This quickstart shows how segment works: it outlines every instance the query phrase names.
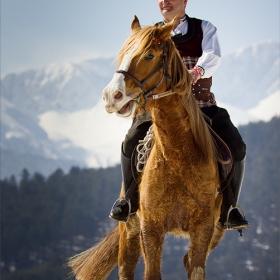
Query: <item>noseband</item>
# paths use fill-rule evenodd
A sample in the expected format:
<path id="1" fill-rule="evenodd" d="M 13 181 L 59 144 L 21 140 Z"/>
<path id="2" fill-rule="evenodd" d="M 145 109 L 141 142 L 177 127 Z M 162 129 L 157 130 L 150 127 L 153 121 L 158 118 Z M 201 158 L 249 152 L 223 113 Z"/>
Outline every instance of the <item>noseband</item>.
<path id="1" fill-rule="evenodd" d="M 120 73 L 124 75 L 132 80 L 141 88 L 144 98 L 145 102 L 143 106 L 145 106 L 147 99 L 157 99 L 174 93 L 174 87 L 173 82 L 171 77 L 167 71 L 168 62 L 167 55 L 167 47 L 165 44 L 161 44 L 159 40 L 157 39 L 153 39 L 154 41 L 155 42 L 161 46 L 163 51 L 163 57 L 162 61 L 154 71 L 146 78 L 141 82 L 128 72 L 123 70 L 119 70 L 115 73 Z M 161 68 L 163 68 L 163 72 L 160 80 L 156 86 L 155 86 L 151 89 L 147 91 L 145 91 L 145 83 L 153 77 Z M 171 87 L 171 91 L 166 92 L 155 95 L 152 95 L 155 90 L 159 87 L 162 82 L 164 78 L 165 78 L 170 81 Z"/>

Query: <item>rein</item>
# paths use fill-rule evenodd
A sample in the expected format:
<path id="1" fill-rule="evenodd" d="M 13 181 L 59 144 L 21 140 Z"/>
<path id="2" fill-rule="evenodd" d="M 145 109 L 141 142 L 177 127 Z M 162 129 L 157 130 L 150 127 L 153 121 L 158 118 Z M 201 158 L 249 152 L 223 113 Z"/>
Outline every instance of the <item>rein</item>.
<path id="1" fill-rule="evenodd" d="M 174 91 L 174 87 L 172 79 L 170 75 L 168 74 L 167 69 L 168 62 L 167 59 L 167 47 L 165 44 L 161 44 L 159 40 L 157 39 L 153 39 L 154 41 L 155 42 L 161 46 L 163 50 L 163 59 L 162 61 L 154 71 L 146 78 L 141 82 L 127 71 L 121 70 L 116 71 L 116 73 L 120 73 L 134 81 L 141 89 L 144 97 L 144 103 L 143 107 L 145 106 L 147 99 L 156 99 L 164 97 L 175 93 Z M 145 83 L 153 77 L 157 72 L 161 70 L 161 68 L 163 68 L 163 72 L 160 80 L 156 86 L 155 86 L 151 89 L 147 91 L 145 91 Z M 168 91 L 154 95 L 153 94 L 154 91 L 160 86 L 163 81 L 164 77 L 165 78 L 170 81 L 171 87 L 171 91 Z"/>

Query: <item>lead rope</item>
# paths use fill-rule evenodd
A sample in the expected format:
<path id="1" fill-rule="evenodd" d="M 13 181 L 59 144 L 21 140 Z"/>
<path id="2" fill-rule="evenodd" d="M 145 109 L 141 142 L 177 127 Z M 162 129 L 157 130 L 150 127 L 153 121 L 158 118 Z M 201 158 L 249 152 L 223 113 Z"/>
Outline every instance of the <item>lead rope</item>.
<path id="1" fill-rule="evenodd" d="M 137 158 L 138 162 L 137 163 L 136 168 L 138 172 L 142 172 L 144 168 L 146 163 L 149 156 L 154 143 L 152 128 L 153 128 L 153 125 L 151 125 L 144 139 L 143 140 L 139 140 L 139 144 L 137 145 L 136 149 L 138 153 Z"/>

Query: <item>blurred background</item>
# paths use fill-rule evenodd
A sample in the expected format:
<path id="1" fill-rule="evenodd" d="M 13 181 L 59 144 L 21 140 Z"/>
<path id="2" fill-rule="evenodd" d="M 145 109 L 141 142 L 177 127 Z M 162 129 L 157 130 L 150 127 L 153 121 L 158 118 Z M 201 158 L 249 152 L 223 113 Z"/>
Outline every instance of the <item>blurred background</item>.
<path id="1" fill-rule="evenodd" d="M 68 257 L 90 247 L 117 224 L 107 217 L 112 204 L 118 195 L 121 181 L 120 162 L 120 145 L 132 122 L 106 113 L 101 100 L 101 91 L 111 79 L 115 70 L 115 59 L 120 48 L 130 33 L 130 25 L 134 15 L 138 16 L 142 25 L 152 25 L 162 19 L 155 0 L 134 1 L 130 0 L 115 1 L 31 0 L 1 0 L 1 263 L 1 279 L 41 279 L 68 279 L 69 271 L 64 265 Z M 217 27 L 223 58 L 222 63 L 213 78 L 213 89 L 219 106 L 227 108 L 234 123 L 240 131 L 247 145 L 247 166 L 240 202 L 246 213 L 251 226 L 241 238 L 236 231 L 228 232 L 219 246 L 210 256 L 207 266 L 209 279 L 239 279 L 274 280 L 279 279 L 279 161 L 280 157 L 279 140 L 280 91 L 279 26 L 279 0 L 258 1 L 222 1 L 190 0 L 185 11 L 189 16 L 209 20 Z M 184 279 L 185 274 L 181 260 L 189 243 L 169 236 L 166 241 L 162 267 L 164 279 Z M 142 279 L 143 263 L 141 259 L 135 279 Z M 117 279 L 115 270 L 109 279 Z"/>

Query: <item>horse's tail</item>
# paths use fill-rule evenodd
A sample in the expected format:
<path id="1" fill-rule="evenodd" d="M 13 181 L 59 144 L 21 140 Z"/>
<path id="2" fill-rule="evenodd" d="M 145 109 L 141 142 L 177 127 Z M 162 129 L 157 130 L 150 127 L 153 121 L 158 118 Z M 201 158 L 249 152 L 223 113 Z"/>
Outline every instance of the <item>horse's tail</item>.
<path id="1" fill-rule="evenodd" d="M 105 237 L 96 245 L 85 251 L 81 253 L 70 258 L 68 262 L 68 266 L 72 269 L 73 273 L 76 277 L 76 279 L 83 280 L 101 280 L 106 279 L 117 264 L 118 259 L 119 239 L 119 230 L 118 225 Z"/>

